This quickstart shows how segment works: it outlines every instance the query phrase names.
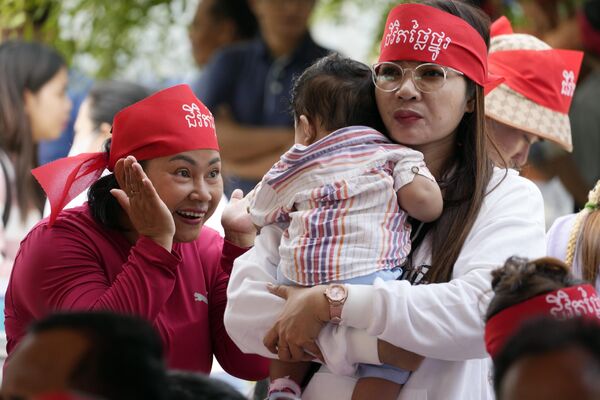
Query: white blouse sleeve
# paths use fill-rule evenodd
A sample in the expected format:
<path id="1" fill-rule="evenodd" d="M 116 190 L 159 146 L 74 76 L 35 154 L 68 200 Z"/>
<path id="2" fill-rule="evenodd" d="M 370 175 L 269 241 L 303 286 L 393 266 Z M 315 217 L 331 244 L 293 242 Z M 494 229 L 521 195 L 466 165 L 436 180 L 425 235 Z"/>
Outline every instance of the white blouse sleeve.
<path id="1" fill-rule="evenodd" d="M 263 339 L 268 330 L 274 325 L 284 305 L 284 300 L 268 292 L 266 283 L 276 283 L 276 271 L 279 260 L 278 247 L 283 230 L 274 223 L 262 228 L 253 248 L 235 260 L 227 291 L 228 302 L 224 317 L 225 326 L 230 336 L 243 352 L 259 354 L 266 357 L 277 358 L 263 345 Z M 343 375 L 351 375 L 354 370 L 353 364 L 359 361 L 375 364 L 379 364 L 377 352 L 377 338 L 368 334 L 363 330 L 335 326 L 328 323 L 321 332 L 318 342 L 330 371 Z"/>
<path id="2" fill-rule="evenodd" d="M 270 293 L 267 289 L 267 283 L 276 283 L 276 272 L 279 259 L 278 247 L 283 230 L 274 224 L 270 224 L 262 228 L 255 241 L 254 247 L 236 259 L 234 263 L 227 290 L 227 305 L 224 316 L 225 327 L 230 336 L 242 351 L 249 353 L 253 353 L 272 358 L 276 357 L 263 344 L 262 340 L 267 332 L 274 324 L 284 304 L 284 300 Z"/>
<path id="3" fill-rule="evenodd" d="M 516 255 L 533 258 L 545 255 L 543 202 L 540 192 L 533 183 L 509 171 L 504 180 L 496 186 L 493 181 L 489 187 L 494 188 L 487 196 L 477 219 L 454 266 L 452 280 L 446 283 L 411 286 L 407 281 L 376 281 L 373 286 L 352 286 L 342 314 L 343 324 L 365 330 L 369 333 L 402 348 L 430 358 L 454 361 L 486 357 L 483 335 L 485 311 L 492 295 L 490 271 L 502 265 L 509 256 Z"/>

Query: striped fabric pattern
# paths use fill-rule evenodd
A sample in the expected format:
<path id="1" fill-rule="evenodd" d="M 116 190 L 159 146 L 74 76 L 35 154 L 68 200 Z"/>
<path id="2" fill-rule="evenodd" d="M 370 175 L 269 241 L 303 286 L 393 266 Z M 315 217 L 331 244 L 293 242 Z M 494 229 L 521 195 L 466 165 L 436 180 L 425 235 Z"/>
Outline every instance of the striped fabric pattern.
<path id="1" fill-rule="evenodd" d="M 294 145 L 265 176 L 254 192 L 250 210 L 253 221 L 258 227 L 273 223 L 285 223 L 287 227 L 280 244 L 280 272 L 288 279 L 300 285 L 309 286 L 358 277 L 402 265 L 410 249 L 410 225 L 406 222 L 407 214 L 399 208 L 396 191 L 412 180 L 416 172 L 432 178 L 425 166 L 422 154 L 409 148 L 392 143 L 382 134 L 368 127 L 356 126 L 341 129 L 308 146 Z"/>

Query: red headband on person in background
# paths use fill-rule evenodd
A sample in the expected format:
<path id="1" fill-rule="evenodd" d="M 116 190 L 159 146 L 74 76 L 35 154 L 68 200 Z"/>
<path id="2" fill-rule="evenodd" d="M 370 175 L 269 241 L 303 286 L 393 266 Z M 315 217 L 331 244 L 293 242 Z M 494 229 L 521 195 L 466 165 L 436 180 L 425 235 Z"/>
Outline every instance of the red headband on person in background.
<path id="1" fill-rule="evenodd" d="M 388 15 L 386 26 L 381 43 L 381 50 L 379 62 L 394 61 L 412 61 L 431 62 L 456 69 L 481 86 L 499 85 L 502 80 L 488 74 L 487 59 L 487 46 L 480 34 L 470 25 L 462 19 L 436 8 L 420 4 L 402 4 L 393 8 Z"/>
<path id="2" fill-rule="evenodd" d="M 97 180 L 105 168 L 112 170 L 119 159 L 132 155 L 138 160 L 146 160 L 198 149 L 219 150 L 213 115 L 196 97 L 188 85 L 178 85 L 160 91 L 120 111 L 114 118 L 110 154 L 109 160 L 104 152 L 82 154 L 72 157 L 62 158 L 31 171 L 46 193 L 51 205 L 50 225 L 52 225 L 65 205 Z"/>
<path id="3" fill-rule="evenodd" d="M 517 49 L 491 52 L 488 57 L 490 71 L 494 74 L 505 78 L 505 84 L 510 88 L 535 103 L 561 113 L 568 114 L 579 73 L 580 68 L 583 57 L 583 53 L 579 51 L 556 49 L 538 50 Z M 492 24 L 491 32 L 494 37 L 506 34 L 512 34 L 512 29 L 509 22 L 504 16 Z M 494 87 L 486 86 L 485 93 L 489 93 Z"/>
<path id="4" fill-rule="evenodd" d="M 564 288 L 548 293 L 534 297 L 500 311 L 488 320 L 485 327 L 485 340 L 487 352 L 494 358 L 503 347 L 504 343 L 514 334 L 525 321 L 537 317 L 547 316 L 559 319 L 566 319 L 581 316 L 586 317 L 600 321 L 600 300 L 594 287 L 588 283 Z"/>

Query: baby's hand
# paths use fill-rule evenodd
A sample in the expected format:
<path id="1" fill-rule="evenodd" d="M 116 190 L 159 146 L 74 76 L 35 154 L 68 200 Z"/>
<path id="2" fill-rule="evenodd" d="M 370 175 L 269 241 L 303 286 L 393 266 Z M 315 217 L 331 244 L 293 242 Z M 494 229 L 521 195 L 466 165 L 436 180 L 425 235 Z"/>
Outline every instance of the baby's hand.
<path id="1" fill-rule="evenodd" d="M 243 197 L 243 193 L 240 189 L 236 189 L 232 194 L 228 204 L 225 208 L 221 217 L 221 221 L 225 234 L 225 239 L 240 247 L 251 247 L 254 243 L 256 235 L 256 228 L 252 222 L 248 210 L 249 203 L 248 196 Z"/>

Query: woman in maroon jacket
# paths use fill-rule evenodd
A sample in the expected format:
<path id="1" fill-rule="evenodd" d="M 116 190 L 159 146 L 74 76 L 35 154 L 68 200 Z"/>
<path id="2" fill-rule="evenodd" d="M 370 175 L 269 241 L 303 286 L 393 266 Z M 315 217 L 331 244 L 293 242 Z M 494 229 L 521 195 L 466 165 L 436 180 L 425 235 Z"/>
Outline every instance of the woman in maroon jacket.
<path id="1" fill-rule="evenodd" d="M 7 291 L 5 313 L 9 355 L 24 334 L 29 323 L 55 310 L 105 310 L 141 316 L 152 322 L 162 338 L 169 367 L 210 373 L 213 353 L 226 372 L 244 379 L 255 380 L 267 376 L 267 361 L 258 357 L 243 354 L 228 337 L 223 324 L 223 314 L 226 304 L 226 288 L 233 260 L 254 243 L 254 227 L 246 222 L 244 205 L 239 192 L 232 198 L 232 205 L 223 213 L 225 239 L 203 225 L 219 203 L 222 193 L 221 164 L 212 115 L 184 84 L 157 93 L 121 111 L 114 119 L 110 148 L 105 153 L 89 153 L 57 161 L 32 171 L 48 195 L 52 209 L 51 216 L 34 227 L 21 244 Z M 82 207 L 61 211 L 65 204 L 90 184 L 89 202 Z M 114 173 L 98 179 L 104 168 Z"/>

